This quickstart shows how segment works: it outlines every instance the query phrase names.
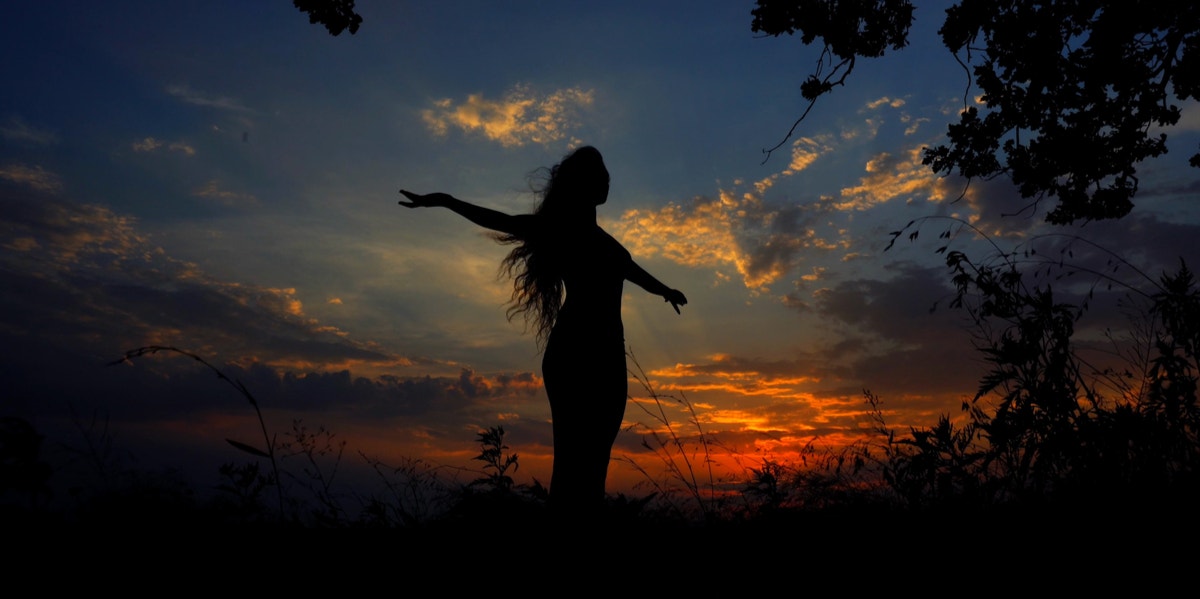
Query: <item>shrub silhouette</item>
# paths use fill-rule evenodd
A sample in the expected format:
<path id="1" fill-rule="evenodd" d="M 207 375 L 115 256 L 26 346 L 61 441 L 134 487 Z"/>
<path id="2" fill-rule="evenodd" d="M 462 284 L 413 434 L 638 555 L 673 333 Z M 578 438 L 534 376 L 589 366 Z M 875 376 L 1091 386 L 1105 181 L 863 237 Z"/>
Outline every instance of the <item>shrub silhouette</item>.
<path id="1" fill-rule="evenodd" d="M 1197 494 L 1200 410 L 1196 397 L 1198 321 L 1200 300 L 1193 275 L 1182 260 L 1178 270 L 1154 280 L 1111 253 L 1103 270 L 1070 263 L 1076 243 L 1104 249 L 1073 236 L 1056 259 L 1041 256 L 1033 249 L 997 253 L 978 263 L 942 245 L 956 291 L 950 306 L 965 310 L 975 326 L 978 348 L 990 366 L 972 400 L 963 404 L 968 422 L 956 428 L 947 415 L 931 428 L 914 429 L 902 440 L 879 419 L 876 430 L 884 436 L 879 461 L 884 480 L 899 501 L 911 507 L 1066 505 L 1081 499 L 1111 507 L 1132 502 L 1183 501 Z M 1145 320 L 1141 335 L 1133 335 L 1125 369 L 1096 368 L 1080 352 L 1074 334 L 1098 286 L 1125 288 L 1133 316 Z M 1060 299 L 1051 284 L 1082 275 L 1089 275 L 1087 292 L 1079 302 Z M 939 236 L 948 240 L 964 228 L 983 234 L 963 221 L 952 219 L 952 226 Z M 915 240 L 922 221 L 892 233 L 893 241 L 906 232 Z M 1137 285 L 1119 279 L 1113 274 L 1123 268 L 1135 271 Z M 994 409 L 986 409 L 984 398 L 995 400 Z M 878 399 L 867 391 L 868 401 L 877 407 Z"/>

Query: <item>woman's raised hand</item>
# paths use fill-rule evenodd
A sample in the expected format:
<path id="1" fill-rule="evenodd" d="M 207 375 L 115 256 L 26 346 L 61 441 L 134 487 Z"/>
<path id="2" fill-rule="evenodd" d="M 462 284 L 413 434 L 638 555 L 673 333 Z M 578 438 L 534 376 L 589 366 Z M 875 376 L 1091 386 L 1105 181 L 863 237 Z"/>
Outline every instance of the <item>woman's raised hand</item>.
<path id="1" fill-rule="evenodd" d="M 665 300 L 671 303 L 678 315 L 680 312 L 680 305 L 687 305 L 687 300 L 683 293 L 674 289 L 669 289 L 664 295 Z"/>
<path id="2" fill-rule="evenodd" d="M 421 207 L 440 207 L 448 205 L 446 201 L 453 198 L 448 194 L 438 192 L 427 194 L 417 194 L 403 189 L 399 192 L 406 197 L 409 201 L 400 200 L 399 204 L 410 208 Z"/>

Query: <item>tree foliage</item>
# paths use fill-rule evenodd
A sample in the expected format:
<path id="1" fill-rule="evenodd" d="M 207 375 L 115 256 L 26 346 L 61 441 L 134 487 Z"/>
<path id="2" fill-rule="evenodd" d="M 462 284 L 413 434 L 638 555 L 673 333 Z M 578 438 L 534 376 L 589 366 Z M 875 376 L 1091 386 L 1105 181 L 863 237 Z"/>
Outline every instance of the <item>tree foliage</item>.
<path id="1" fill-rule="evenodd" d="M 817 37 L 822 39 L 824 47 L 814 71 L 801 86 L 802 97 L 810 101 L 809 110 L 818 97 L 843 84 L 859 57 L 870 58 L 883 56 L 889 47 L 896 51 L 907 45 L 907 36 L 912 23 L 914 8 L 909 0 L 862 0 L 843 2 L 824 0 L 759 0 L 753 12 L 752 31 L 775 36 L 800 32 L 803 44 L 811 44 Z"/>
<path id="2" fill-rule="evenodd" d="M 1165 128 L 1177 125 L 1181 115 L 1176 103 L 1197 97 L 1200 87 L 1200 5 L 1162 0 L 961 0 L 949 8 L 939 33 L 945 46 L 962 64 L 982 106 L 973 105 L 966 94 L 958 122 L 948 125 L 948 143 L 924 149 L 924 163 L 940 174 L 958 174 L 968 179 L 1008 176 L 1034 210 L 1043 199 L 1057 202 L 1045 217 L 1053 224 L 1119 218 L 1130 212 L 1138 186 L 1137 165 L 1167 152 Z M 882 57 L 885 50 L 905 47 L 915 7 L 907 0 L 756 0 L 751 30 L 774 36 L 799 33 L 805 45 L 820 39 L 825 46 L 814 72 L 800 87 L 809 104 L 782 142 L 766 152 L 779 148 L 792 134 L 818 98 L 844 83 L 857 58 Z M 1200 152 L 1189 163 L 1200 168 Z"/>
<path id="3" fill-rule="evenodd" d="M 363 19 L 355 10 L 355 0 L 293 0 L 294 7 L 309 15 L 310 24 L 323 24 L 331 35 L 338 36 L 342 31 L 347 30 L 353 35 L 358 31 Z"/>

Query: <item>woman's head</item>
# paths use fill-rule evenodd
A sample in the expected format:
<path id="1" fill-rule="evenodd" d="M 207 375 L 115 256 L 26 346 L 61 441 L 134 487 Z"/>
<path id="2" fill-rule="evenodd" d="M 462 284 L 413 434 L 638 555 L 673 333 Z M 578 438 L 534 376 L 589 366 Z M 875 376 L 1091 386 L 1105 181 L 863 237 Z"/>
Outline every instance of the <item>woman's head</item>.
<path id="1" fill-rule="evenodd" d="M 550 178 L 543 190 L 543 210 L 571 212 L 575 209 L 589 209 L 602 204 L 607 200 L 610 180 L 609 174 L 599 150 L 591 146 L 583 146 L 570 153 L 560 162 L 550 169 Z"/>

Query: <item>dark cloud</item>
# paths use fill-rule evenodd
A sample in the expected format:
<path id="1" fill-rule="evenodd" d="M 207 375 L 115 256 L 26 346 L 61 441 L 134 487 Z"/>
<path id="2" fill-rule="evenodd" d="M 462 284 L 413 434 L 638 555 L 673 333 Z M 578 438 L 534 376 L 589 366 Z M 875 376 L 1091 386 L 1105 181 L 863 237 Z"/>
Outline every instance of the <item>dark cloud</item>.
<path id="1" fill-rule="evenodd" d="M 1149 199 L 1158 196 L 1163 196 L 1173 200 L 1192 201 L 1200 192 L 1200 177 L 1193 177 L 1183 181 L 1171 181 L 1157 182 L 1147 187 L 1139 188 L 1138 198 Z"/>
<path id="2" fill-rule="evenodd" d="M 232 356 L 250 355 L 262 360 L 299 363 L 352 362 L 394 363 L 405 360 L 349 338 L 337 329 L 305 316 L 293 290 L 266 288 L 214 280 L 192 264 L 173 259 L 137 232 L 134 221 L 100 206 L 74 204 L 47 198 L 10 197 L 3 197 L 4 213 L 0 218 L 0 244 L 6 248 L 0 260 L 0 301 L 7 310 L 7 334 L 18 337 L 32 335 L 63 346 L 88 346 L 98 353 L 114 355 L 141 345 L 177 345 L 211 355 Z"/>
<path id="3" fill-rule="evenodd" d="M 888 268 L 894 275 L 887 279 L 860 279 L 844 281 L 815 293 L 815 309 L 821 315 L 862 330 L 873 332 L 885 339 L 905 343 L 911 343 L 930 337 L 938 337 L 941 333 L 932 329 L 931 311 L 939 302 L 944 304 L 951 291 L 944 269 L 924 268 L 911 263 L 897 263 Z"/>
<path id="4" fill-rule="evenodd" d="M 927 399 L 934 416 L 947 410 L 945 397 L 973 396 L 986 367 L 981 356 L 961 337 L 947 338 L 942 344 L 925 344 L 911 349 L 894 351 L 885 355 L 869 355 L 855 361 L 847 375 L 861 381 L 861 387 L 893 397 L 904 397 L 906 412 L 919 408 L 916 403 L 923 398 Z M 933 418 L 909 418 L 926 425 L 933 423 Z"/>
<path id="5" fill-rule="evenodd" d="M 1076 261 L 1088 257 L 1093 258 L 1089 265 L 1102 265 L 1117 257 L 1150 278 L 1157 279 L 1163 270 L 1175 270 L 1182 259 L 1189 264 L 1200 264 L 1200 246 L 1195 242 L 1200 234 L 1200 224 L 1163 221 L 1153 213 L 1135 213 L 1115 221 L 1102 221 L 1065 229 L 1060 236 L 1036 240 L 1042 243 L 1054 243 L 1053 249 L 1070 246 L 1070 251 L 1077 253 Z M 1127 272 L 1117 270 L 1123 279 L 1133 280 L 1138 273 Z M 1085 241 L 1074 241 L 1074 236 Z"/>
<path id="6" fill-rule="evenodd" d="M 921 267 L 911 263 L 897 263 L 889 267 L 894 276 L 886 279 L 858 279 L 844 281 L 816 293 L 808 310 L 829 323 L 835 323 L 846 329 L 836 344 L 828 346 L 824 354 L 835 380 L 854 381 L 857 386 L 828 390 L 835 396 L 848 392 L 856 393 L 865 388 L 892 394 L 926 394 L 933 396 L 972 391 L 981 372 L 972 345 L 964 313 L 947 308 L 952 293 L 945 268 Z"/>
<path id="7" fill-rule="evenodd" d="M 1009 324 L 997 318 L 987 322 L 987 329 L 974 325 L 966 310 L 950 308 L 948 300 L 955 295 L 949 284 L 951 272 L 943 267 L 922 268 L 909 262 L 892 265 L 893 277 L 883 280 L 869 279 L 847 280 L 817 292 L 812 299 L 794 293 L 790 307 L 840 324 L 858 333 L 829 350 L 830 361 L 840 366 L 839 375 L 882 394 L 903 397 L 905 402 L 919 402 L 921 397 L 972 397 L 987 366 L 977 348 Z M 1114 355 L 1146 340 L 1135 339 L 1130 328 L 1146 317 L 1147 298 L 1155 293 L 1161 273 L 1175 273 L 1183 260 L 1192 265 L 1199 257 L 1192 242 L 1200 232 L 1196 225 L 1163 222 L 1151 214 L 1135 214 L 1118 221 L 1104 221 L 1073 227 L 1039 226 L 1016 238 L 980 243 L 962 239 L 952 242 L 951 248 L 964 251 L 976 267 L 1019 268 L 1025 289 L 1051 290 L 1055 302 L 1085 308 L 1074 326 L 1076 347 L 1094 369 L 1129 366 Z M 977 295 L 965 296 L 967 306 L 977 305 Z M 926 406 L 927 411 L 936 412 L 936 406 Z"/>
<path id="8" fill-rule="evenodd" d="M 813 243 L 813 232 L 820 228 L 819 220 L 829 212 L 822 203 L 802 204 L 804 205 L 776 206 L 768 204 L 755 204 L 749 220 L 739 239 L 740 244 L 747 257 L 747 273 L 755 279 L 777 278 L 796 269 L 803 260 L 804 254 L 821 249 Z"/>

